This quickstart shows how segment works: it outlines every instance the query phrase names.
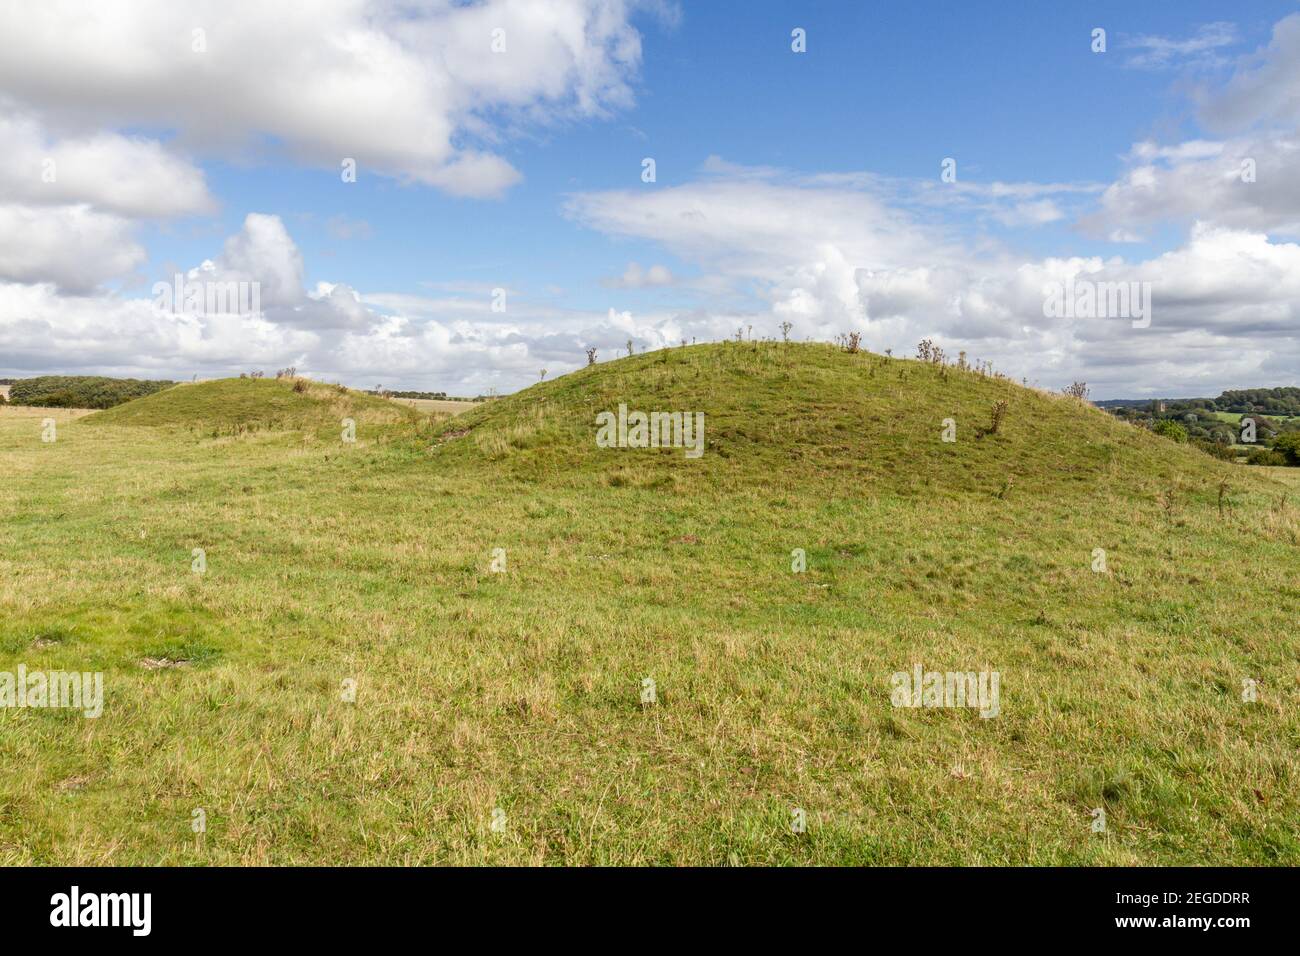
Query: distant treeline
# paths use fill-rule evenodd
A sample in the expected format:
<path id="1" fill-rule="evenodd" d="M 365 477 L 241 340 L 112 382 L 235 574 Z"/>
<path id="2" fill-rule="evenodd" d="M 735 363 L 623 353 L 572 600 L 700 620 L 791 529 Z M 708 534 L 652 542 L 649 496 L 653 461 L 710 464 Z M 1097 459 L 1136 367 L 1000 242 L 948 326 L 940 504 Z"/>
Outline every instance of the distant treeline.
<path id="1" fill-rule="evenodd" d="M 368 394 L 392 398 L 451 401 L 480 402 L 486 400 L 487 396 L 477 396 L 472 398 L 451 396 L 444 392 L 409 391 L 385 390 L 365 390 Z"/>
<path id="2" fill-rule="evenodd" d="M 125 379 L 96 376 L 40 376 L 34 378 L 14 380 L 10 389 L 9 403 L 16 405 L 47 407 L 105 409 L 158 392 L 175 384 L 171 381 L 160 381 Z"/>
<path id="3" fill-rule="evenodd" d="M 1193 398 L 1156 400 L 1165 406 L 1166 411 L 1195 411 L 1199 410 L 1246 414 L 1253 413 L 1281 417 L 1300 417 L 1300 387 L 1278 387 L 1224 391 L 1218 398 Z M 1096 402 L 1098 406 L 1111 411 L 1123 408 L 1139 410 L 1146 409 L 1152 405 L 1152 400 L 1108 400 Z"/>
<path id="4" fill-rule="evenodd" d="M 1190 442 L 1215 457 L 1234 460 L 1244 453 L 1248 464 L 1300 466 L 1300 387 L 1275 388 L 1224 391 L 1217 399 L 1108 400 L 1095 403 L 1117 417 L 1178 442 Z"/>
<path id="5" fill-rule="evenodd" d="M 431 400 L 448 400 L 445 392 L 404 391 L 386 390 L 382 390 L 383 395 L 395 398 Z M 369 394 L 379 395 L 381 392 L 376 390 L 368 390 Z"/>

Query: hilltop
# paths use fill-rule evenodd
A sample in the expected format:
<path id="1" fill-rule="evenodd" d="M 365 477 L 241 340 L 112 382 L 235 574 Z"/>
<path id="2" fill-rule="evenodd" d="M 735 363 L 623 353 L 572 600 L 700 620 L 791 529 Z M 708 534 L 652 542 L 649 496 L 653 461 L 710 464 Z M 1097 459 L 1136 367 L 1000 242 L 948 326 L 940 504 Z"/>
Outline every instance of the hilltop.
<path id="1" fill-rule="evenodd" d="M 411 408 L 353 390 L 300 378 L 269 379 L 231 378 L 181 385 L 90 415 L 80 421 L 87 425 L 178 427 L 202 433 L 229 434 L 256 431 L 339 429 L 344 418 L 353 419 L 358 425 L 416 423 L 425 417 Z"/>

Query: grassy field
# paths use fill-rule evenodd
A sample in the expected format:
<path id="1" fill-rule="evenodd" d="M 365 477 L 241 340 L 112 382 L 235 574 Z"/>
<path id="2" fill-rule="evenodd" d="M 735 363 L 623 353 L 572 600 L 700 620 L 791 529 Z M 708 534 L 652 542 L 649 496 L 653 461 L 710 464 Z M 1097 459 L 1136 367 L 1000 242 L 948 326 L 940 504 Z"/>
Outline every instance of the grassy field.
<path id="1" fill-rule="evenodd" d="M 39 440 L 44 409 L 0 409 L 0 669 L 103 671 L 106 703 L 97 720 L 66 710 L 0 709 L 0 862 L 52 864 L 579 864 L 1290 864 L 1300 863 L 1300 521 L 1293 473 L 1232 466 L 1124 424 L 1085 404 L 965 372 L 812 345 L 729 343 L 647 353 L 585 369 L 447 419 L 383 414 L 354 393 L 292 392 L 288 382 L 229 381 L 186 386 L 82 420 L 60 410 L 57 442 Z M 633 409 L 705 412 L 707 452 L 597 448 L 595 414 L 622 403 Z M 923 668 L 1000 672 L 1000 713 L 891 706 L 891 675 Z M 999 400 L 1009 404 L 998 432 L 977 437 Z M 357 421 L 355 443 L 340 441 L 340 418 Z M 955 419 L 957 441 L 940 441 L 943 418 Z M 1243 680 L 1257 681 L 1258 700 L 1243 702 Z M 205 549 L 206 572 L 193 571 L 193 548 Z M 806 552 L 807 571 L 792 572 L 794 549 Z M 806 813 L 806 832 L 792 832 L 794 809 Z"/>
<path id="2" fill-rule="evenodd" d="M 479 403 L 463 401 L 449 400 L 393 398 L 392 401 L 409 406 L 423 412 L 438 414 L 455 415 L 475 408 Z"/>

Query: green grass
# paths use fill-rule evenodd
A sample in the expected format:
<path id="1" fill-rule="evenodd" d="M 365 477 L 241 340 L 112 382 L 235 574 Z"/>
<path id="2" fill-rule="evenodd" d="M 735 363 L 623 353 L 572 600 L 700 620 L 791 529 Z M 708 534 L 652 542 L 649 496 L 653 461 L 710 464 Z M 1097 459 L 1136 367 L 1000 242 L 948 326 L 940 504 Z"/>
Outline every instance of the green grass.
<path id="1" fill-rule="evenodd" d="M 1293 864 L 1300 862 L 1297 688 L 1300 520 L 1293 474 L 1225 465 L 1078 403 L 977 375 L 811 345 L 732 343 L 651 353 L 587 368 L 441 422 L 359 418 L 355 445 L 339 442 L 335 409 L 268 413 L 274 382 L 219 382 L 222 400 L 175 407 L 190 385 L 80 421 L 60 420 L 58 442 L 39 442 L 41 410 L 0 409 L 7 492 L 0 500 L 0 668 L 103 670 L 106 702 L 98 720 L 53 710 L 0 710 L 0 863 Z M 892 708 L 889 676 L 918 662 L 933 670 L 999 670 L 1002 714 L 985 721 L 969 710 Z M 618 406 L 706 412 L 707 453 L 596 448 L 595 413 Z M 976 438 L 997 400 L 1010 402 L 999 433 Z M 1091 808 L 1106 808 L 1107 833 L 1090 833 Z M 206 549 L 208 573 L 191 573 L 192 548 Z M 644 677 L 656 682 L 658 704 L 640 705 Z M 807 833 L 790 832 L 791 808 L 806 810 Z M 1241 702 L 1245 678 L 1259 681 L 1259 702 Z M 946 417 L 957 419 L 957 443 L 938 440 Z M 1107 551 L 1108 574 L 1090 571 L 1094 548 Z M 493 548 L 506 549 L 506 573 L 490 572 Z M 807 551 L 807 573 L 790 572 L 794 548 Z M 207 834 L 190 831 L 195 808 L 207 812 Z M 506 811 L 505 832 L 490 829 L 494 808 Z M 356 702 L 341 700 L 344 680 L 356 680 Z"/>

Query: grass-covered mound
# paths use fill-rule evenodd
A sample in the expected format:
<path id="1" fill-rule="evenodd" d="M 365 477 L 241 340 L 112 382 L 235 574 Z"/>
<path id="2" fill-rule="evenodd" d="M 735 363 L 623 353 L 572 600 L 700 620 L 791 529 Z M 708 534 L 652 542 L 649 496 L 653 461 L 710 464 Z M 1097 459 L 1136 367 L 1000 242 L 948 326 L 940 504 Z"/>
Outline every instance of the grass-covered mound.
<path id="1" fill-rule="evenodd" d="M 450 435 L 469 431 L 465 439 L 448 443 L 440 453 L 459 463 L 492 462 L 498 472 L 534 481 L 725 489 L 741 484 L 793 490 L 807 486 L 834 487 L 843 492 L 934 498 L 968 494 L 1016 499 L 1063 494 L 1083 496 L 1100 486 L 1150 489 L 1162 482 L 1209 491 L 1222 475 L 1241 475 L 1201 453 L 1119 421 L 1086 402 L 1025 387 L 1004 378 L 926 362 L 893 359 L 821 345 L 744 342 L 667 349 L 591 366 L 477 408 L 442 426 Z M 645 412 L 704 412 L 705 454 L 690 461 L 681 449 L 598 448 L 596 416 L 603 411 L 617 412 L 620 404 Z M 954 442 L 943 441 L 947 419 Z"/>
<path id="2" fill-rule="evenodd" d="M 335 385 L 317 383 L 304 379 L 267 379 L 233 378 L 178 385 L 166 392 L 144 398 L 82 419 L 86 425 L 181 427 L 201 434 L 226 435 L 260 431 L 290 431 L 341 430 L 343 419 L 352 419 L 357 427 L 419 422 L 422 416 L 414 410 L 386 400 Z"/>
<path id="3" fill-rule="evenodd" d="M 1239 468 L 1113 420 L 1082 404 L 962 371 L 802 345 L 731 343 L 636 356 L 572 373 L 425 431 L 396 427 L 390 441 L 343 444 L 333 423 L 310 442 L 289 431 L 219 442 L 167 428 L 60 427 L 57 442 L 40 442 L 40 413 L 0 409 L 6 487 L 0 510 L 0 669 L 104 671 L 104 715 L 92 721 L 66 711 L 6 708 L 1 714 L 0 864 L 533 863 L 1300 864 L 1299 516 L 1295 470 Z M 706 411 L 706 452 L 596 448 L 595 414 L 624 402 L 634 411 Z M 893 675 L 932 672 L 999 672 L 1000 711 L 987 719 L 969 707 L 894 707 Z M 283 384 L 213 383 L 270 398 Z M 980 436 L 997 401 L 1009 402 L 997 432 Z M 942 419 L 955 418 L 957 442 L 942 442 Z M 206 834 L 190 830 L 195 807 L 206 811 Z"/>
<path id="4" fill-rule="evenodd" d="M 124 379 L 96 376 L 41 376 L 15 381 L 10 388 L 10 404 L 24 406 L 91 409 L 107 409 L 138 398 L 154 394 L 172 386 L 172 381 Z"/>

